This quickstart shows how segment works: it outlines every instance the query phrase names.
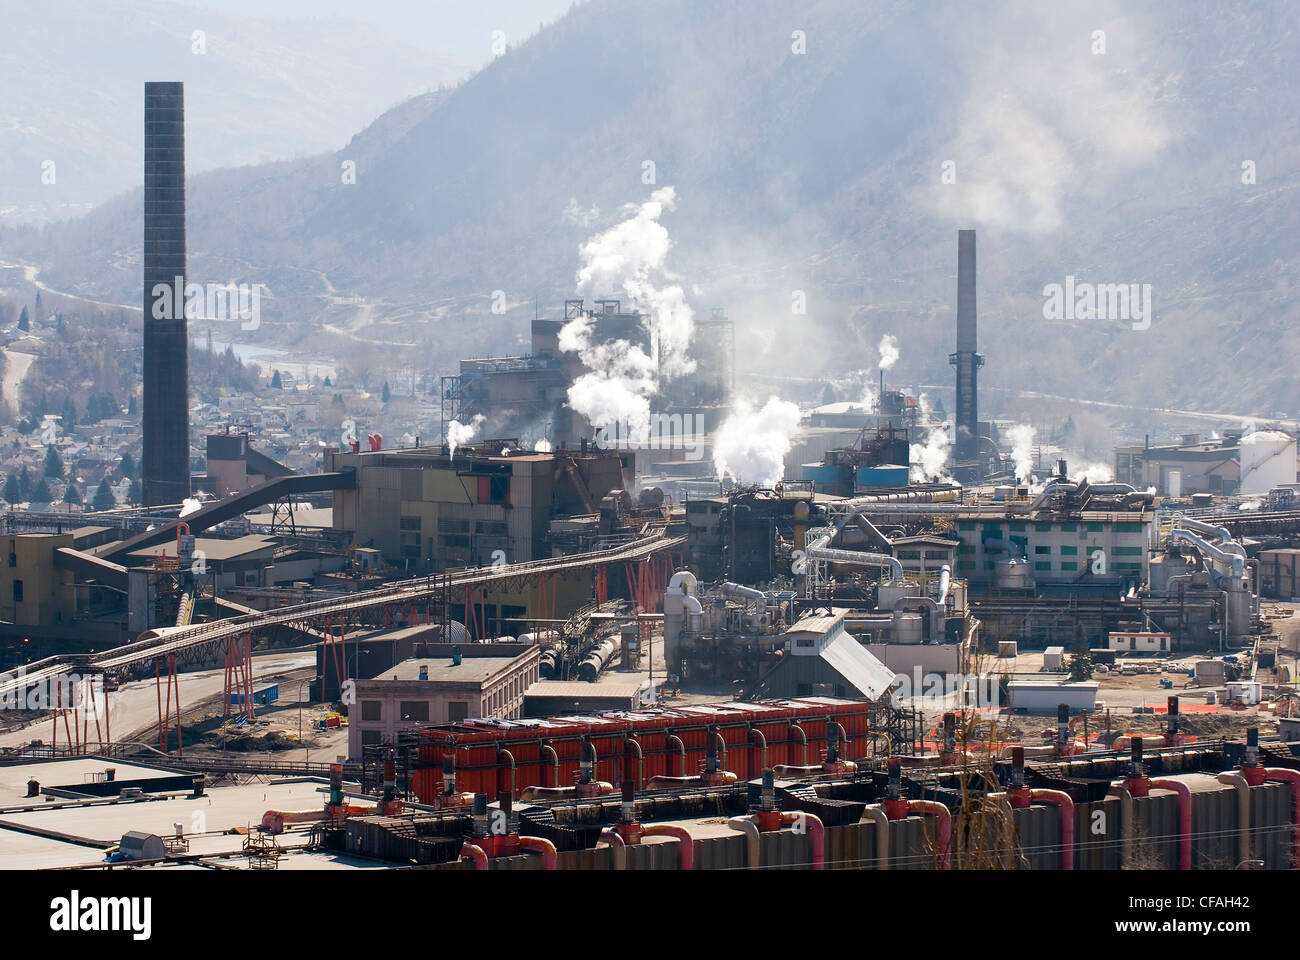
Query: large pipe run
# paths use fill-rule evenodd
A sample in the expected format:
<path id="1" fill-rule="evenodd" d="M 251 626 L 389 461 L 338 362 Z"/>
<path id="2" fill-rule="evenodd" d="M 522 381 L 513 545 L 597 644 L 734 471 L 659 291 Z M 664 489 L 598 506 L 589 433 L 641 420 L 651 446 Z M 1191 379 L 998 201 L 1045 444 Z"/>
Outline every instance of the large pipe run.
<path id="1" fill-rule="evenodd" d="M 1072 798 L 1064 792 L 1047 789 L 1032 789 L 1031 794 L 1032 800 L 1059 806 L 1061 819 L 1061 870 L 1073 870 L 1074 860 L 1074 804 Z"/>
<path id="2" fill-rule="evenodd" d="M 1149 787 L 1174 791 L 1178 796 L 1180 842 L 1179 843 L 1179 870 L 1191 870 L 1192 858 L 1192 795 L 1188 785 L 1180 781 L 1165 779 L 1155 779 L 1150 782 Z"/>

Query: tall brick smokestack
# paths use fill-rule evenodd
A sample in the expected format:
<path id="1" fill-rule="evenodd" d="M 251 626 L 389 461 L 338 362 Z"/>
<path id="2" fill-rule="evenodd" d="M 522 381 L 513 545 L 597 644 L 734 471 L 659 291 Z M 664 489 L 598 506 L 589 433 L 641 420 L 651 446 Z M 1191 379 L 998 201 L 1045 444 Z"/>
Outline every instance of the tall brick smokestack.
<path id="1" fill-rule="evenodd" d="M 142 495 L 145 506 L 179 503 L 190 494 L 188 406 L 187 329 L 184 307 L 186 260 L 184 133 L 184 99 L 182 82 L 146 82 L 144 96 L 143 367 L 143 428 Z"/>
<path id="2" fill-rule="evenodd" d="M 958 243 L 957 351 L 949 356 L 949 362 L 956 367 L 956 460 L 963 461 L 978 459 L 979 453 L 978 399 L 977 374 L 984 358 L 977 353 L 976 270 L 976 230 L 958 230 Z"/>

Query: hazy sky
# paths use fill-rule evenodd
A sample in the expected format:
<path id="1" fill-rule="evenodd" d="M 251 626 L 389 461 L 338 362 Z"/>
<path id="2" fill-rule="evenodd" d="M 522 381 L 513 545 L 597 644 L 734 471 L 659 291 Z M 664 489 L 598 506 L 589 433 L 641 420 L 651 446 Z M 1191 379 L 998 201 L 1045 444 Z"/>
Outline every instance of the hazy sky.
<path id="1" fill-rule="evenodd" d="M 478 65 L 491 58 L 492 31 L 502 30 L 512 45 L 536 32 L 540 25 L 551 22 L 575 4 L 574 0 L 173 0 L 181 5 L 218 10 L 255 18 L 311 19 L 342 19 L 376 24 L 407 44 L 429 52 L 449 53 Z"/>

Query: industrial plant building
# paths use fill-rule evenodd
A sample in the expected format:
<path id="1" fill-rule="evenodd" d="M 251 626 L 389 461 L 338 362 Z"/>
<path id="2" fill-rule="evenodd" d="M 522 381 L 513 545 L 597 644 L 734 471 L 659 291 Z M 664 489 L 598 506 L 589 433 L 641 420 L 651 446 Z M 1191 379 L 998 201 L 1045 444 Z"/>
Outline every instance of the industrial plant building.
<path id="1" fill-rule="evenodd" d="M 552 556 L 551 527 L 553 518 L 599 514 L 601 501 L 612 492 L 627 490 L 635 467 L 633 453 L 598 450 L 583 443 L 576 449 L 537 453 L 511 446 L 515 441 L 505 439 L 452 449 L 422 448 L 386 451 L 327 451 L 326 472 L 355 471 L 355 488 L 335 493 L 333 529 L 349 532 L 356 544 L 379 550 L 390 565 L 411 573 L 435 572 L 457 567 L 526 562 Z"/>

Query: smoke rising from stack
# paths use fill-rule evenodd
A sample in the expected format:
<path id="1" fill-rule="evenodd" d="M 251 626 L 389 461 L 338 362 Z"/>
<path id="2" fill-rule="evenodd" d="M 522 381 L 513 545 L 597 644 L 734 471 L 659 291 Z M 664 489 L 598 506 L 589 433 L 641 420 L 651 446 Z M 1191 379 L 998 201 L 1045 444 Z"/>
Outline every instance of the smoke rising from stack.
<path id="1" fill-rule="evenodd" d="M 935 427 L 928 431 L 925 444 L 910 444 L 909 453 L 912 465 L 908 478 L 914 482 L 923 482 L 944 481 L 950 479 L 946 474 L 946 469 L 951 443 L 947 427 L 944 425 Z"/>
<path id="2" fill-rule="evenodd" d="M 715 476 L 720 479 L 731 477 L 739 482 L 771 486 L 784 478 L 784 458 L 790 449 L 803 417 L 796 404 L 773 396 L 758 410 L 749 400 L 739 399 L 733 404 L 732 411 L 715 433 L 713 455 Z"/>
<path id="3" fill-rule="evenodd" d="M 1008 439 L 1012 445 L 1011 457 L 1014 463 L 1014 468 L 1017 481 L 1023 483 L 1028 483 L 1032 481 L 1033 459 L 1033 443 L 1036 431 L 1034 427 L 1028 425 L 1018 424 L 1010 429 L 1007 434 Z"/>
<path id="4" fill-rule="evenodd" d="M 457 447 L 468 443 L 475 435 L 485 419 L 484 415 L 480 413 L 475 415 L 467 425 L 453 419 L 447 426 L 447 441 L 449 448 L 450 457 L 453 461 Z"/>
<path id="5" fill-rule="evenodd" d="M 647 202 L 625 205 L 626 219 L 586 241 L 579 250 L 583 265 L 576 274 L 578 292 L 585 297 L 620 290 L 644 313 L 642 323 L 650 336 L 651 353 L 625 340 L 593 342 L 594 318 L 585 315 L 573 319 L 560 330 L 559 350 L 576 353 L 589 371 L 576 379 L 568 391 L 569 405 L 598 428 L 626 424 L 634 441 L 644 440 L 649 430 L 650 397 L 657 393 L 659 378 L 673 379 L 693 372 L 696 364 L 687 353 L 694 328 L 693 314 L 681 286 L 664 267 L 672 240 L 659 218 L 676 207 L 676 193 L 671 185 L 655 190 Z"/>
<path id="6" fill-rule="evenodd" d="M 880 357 L 878 367 L 879 371 L 887 371 L 891 369 L 900 357 L 900 352 L 897 345 L 897 337 L 885 333 L 881 338 L 878 348 Z"/>

